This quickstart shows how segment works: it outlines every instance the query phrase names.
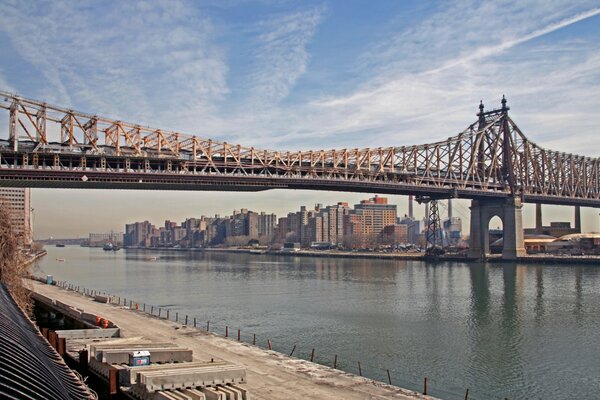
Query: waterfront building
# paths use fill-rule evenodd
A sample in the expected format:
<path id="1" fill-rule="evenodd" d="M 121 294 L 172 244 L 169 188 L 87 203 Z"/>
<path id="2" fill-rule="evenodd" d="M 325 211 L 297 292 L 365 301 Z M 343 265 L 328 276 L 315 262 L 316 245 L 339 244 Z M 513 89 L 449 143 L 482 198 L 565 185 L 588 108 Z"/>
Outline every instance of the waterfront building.
<path id="1" fill-rule="evenodd" d="M 524 228 L 524 234 L 533 234 L 537 233 L 557 237 L 561 237 L 566 235 L 580 233 L 578 227 L 571 227 L 571 222 L 551 222 L 549 226 L 544 226 L 533 228 Z"/>
<path id="2" fill-rule="evenodd" d="M 258 236 L 272 237 L 275 232 L 275 228 L 277 225 L 277 216 L 274 214 L 267 214 L 262 211 L 258 217 Z"/>
<path id="3" fill-rule="evenodd" d="M 384 243 L 392 245 L 404 244 L 408 244 L 408 226 L 404 224 L 395 224 L 393 225 L 389 225 L 385 227 L 382 232 L 382 238 Z"/>
<path id="4" fill-rule="evenodd" d="M 126 224 L 124 242 L 124 246 L 146 246 L 147 239 L 151 236 L 156 229 L 151 223 L 147 221 L 141 222 L 136 222 L 132 224 Z"/>
<path id="5" fill-rule="evenodd" d="M 349 242 L 352 242 L 349 247 L 366 247 L 374 245 L 378 242 L 385 227 L 396 224 L 397 214 L 397 206 L 389 204 L 387 198 L 376 196 L 367 200 L 363 200 L 358 204 L 344 217 L 344 229 Z"/>
<path id="6" fill-rule="evenodd" d="M 113 245 L 122 246 L 124 243 L 124 234 L 121 232 L 117 233 L 113 232 L 107 233 L 89 233 L 88 243 L 90 247 L 102 247 L 108 243 L 112 243 Z"/>
<path id="7" fill-rule="evenodd" d="M 407 243 L 411 244 L 422 245 L 423 237 L 422 233 L 424 225 L 424 220 L 416 220 L 408 215 L 403 218 L 399 218 L 399 223 L 407 226 Z"/>
<path id="8" fill-rule="evenodd" d="M 450 217 L 445 219 L 442 224 L 445 235 L 448 239 L 448 244 L 452 245 L 456 243 L 461 240 L 462 232 L 462 222 L 461 218 L 457 217 Z"/>
<path id="9" fill-rule="evenodd" d="M 31 193 L 29 188 L 0 188 L 0 201 L 7 210 L 10 216 L 12 229 L 14 234 L 21 239 L 23 244 L 30 244 L 32 240 L 32 230 L 31 205 L 30 203 Z"/>

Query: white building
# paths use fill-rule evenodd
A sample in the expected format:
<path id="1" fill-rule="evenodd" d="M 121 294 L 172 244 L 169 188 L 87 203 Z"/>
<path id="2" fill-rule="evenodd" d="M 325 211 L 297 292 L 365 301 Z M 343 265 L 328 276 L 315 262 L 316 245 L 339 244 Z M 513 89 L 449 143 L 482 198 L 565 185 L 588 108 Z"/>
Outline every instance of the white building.
<path id="1" fill-rule="evenodd" d="M 23 238 L 23 244 L 29 244 L 32 240 L 32 221 L 31 217 L 30 190 L 29 188 L 0 188 L 0 202 L 8 211 L 10 215 L 13 232 L 18 236 Z"/>

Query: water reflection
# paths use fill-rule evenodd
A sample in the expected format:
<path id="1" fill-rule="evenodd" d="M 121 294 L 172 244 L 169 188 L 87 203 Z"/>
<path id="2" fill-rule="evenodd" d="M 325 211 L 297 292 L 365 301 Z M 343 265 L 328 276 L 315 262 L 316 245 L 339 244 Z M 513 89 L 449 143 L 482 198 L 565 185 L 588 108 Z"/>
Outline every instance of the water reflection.
<path id="1" fill-rule="evenodd" d="M 49 248 L 49 255 L 39 262 L 42 273 L 54 274 L 55 278 L 155 305 L 172 305 L 171 310 L 222 326 L 239 327 L 245 335 L 256 333 L 259 339 L 271 339 L 277 348 L 288 353 L 295 344 L 299 354 L 307 354 L 314 346 L 324 363 L 338 353 L 340 365 L 355 366 L 360 360 L 367 376 L 387 380 L 385 369 L 390 368 L 402 384 L 413 389 L 420 389 L 425 374 L 432 379 L 432 393 L 447 399 L 464 399 L 464 389 L 469 387 L 473 398 L 593 398 L 598 392 L 597 370 L 600 348 L 596 344 L 600 321 L 596 314 L 600 307 L 600 267 L 465 263 L 430 264 L 414 261 L 292 257 L 240 254 L 167 252 L 158 254 L 159 258 L 148 260 L 157 253 L 141 251 L 104 252 L 100 249 L 67 248 Z M 67 262 L 58 264 L 55 258 L 66 258 Z"/>

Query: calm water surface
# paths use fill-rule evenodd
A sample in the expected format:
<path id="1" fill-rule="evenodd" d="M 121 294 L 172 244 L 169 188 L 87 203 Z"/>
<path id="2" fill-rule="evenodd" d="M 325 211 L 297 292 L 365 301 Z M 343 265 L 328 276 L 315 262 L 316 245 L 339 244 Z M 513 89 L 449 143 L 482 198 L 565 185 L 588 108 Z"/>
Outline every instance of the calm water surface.
<path id="1" fill-rule="evenodd" d="M 59 248 L 47 246 L 48 255 L 38 262 L 38 273 L 53 274 L 55 278 L 165 308 L 196 318 L 222 334 L 227 324 L 234 337 L 240 327 L 244 341 L 251 341 L 254 333 L 262 346 L 271 338 L 274 350 L 289 353 L 296 344 L 295 356 L 309 358 L 312 347 L 316 349 L 316 361 L 330 366 L 336 353 L 339 368 L 356 373 L 359 360 L 365 376 L 387 381 L 386 369 L 390 368 L 393 384 L 422 391 L 423 376 L 429 377 L 430 394 L 447 399 L 463 399 L 466 387 L 470 389 L 469 399 L 600 399 L 600 266 L 551 266 L 516 264 L 445 263 L 436 265 L 410 261 L 334 259 L 259 255 L 137 251 L 106 252 L 101 249 L 74 247 Z M 151 262 L 148 256 L 160 256 Z"/>

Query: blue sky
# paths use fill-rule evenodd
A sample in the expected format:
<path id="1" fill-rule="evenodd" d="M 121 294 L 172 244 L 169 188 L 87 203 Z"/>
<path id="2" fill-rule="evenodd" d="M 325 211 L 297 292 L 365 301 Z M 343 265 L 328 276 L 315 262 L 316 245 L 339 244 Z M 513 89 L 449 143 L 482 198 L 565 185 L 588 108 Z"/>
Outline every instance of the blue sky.
<path id="1" fill-rule="evenodd" d="M 27 1 L 0 0 L 0 88 L 83 111 L 258 147 L 289 149 L 405 145 L 447 138 L 473 122 L 480 98 L 489 107 L 497 106 L 502 93 L 508 96 L 512 116 L 529 138 L 545 147 L 593 156 L 599 155 L 598 129 L 600 118 L 600 1 L 357 1 L 258 1 L 232 0 L 147 2 Z M 280 214 L 301 204 L 330 203 L 339 200 L 357 201 L 365 195 L 310 192 L 273 192 L 251 194 L 116 192 L 61 190 L 34 190 L 37 235 L 76 234 L 122 228 L 123 223 L 140 218 L 154 220 L 217 213 L 225 214 L 243 206 Z M 589 229 L 599 230 L 596 211 L 586 210 Z M 551 214 L 564 219 L 572 214 L 568 209 L 554 208 Z M 97 221 L 89 215 L 90 207 L 111 217 Z M 404 210 L 403 198 L 394 197 Z M 70 217 L 79 223 L 69 226 Z"/>

